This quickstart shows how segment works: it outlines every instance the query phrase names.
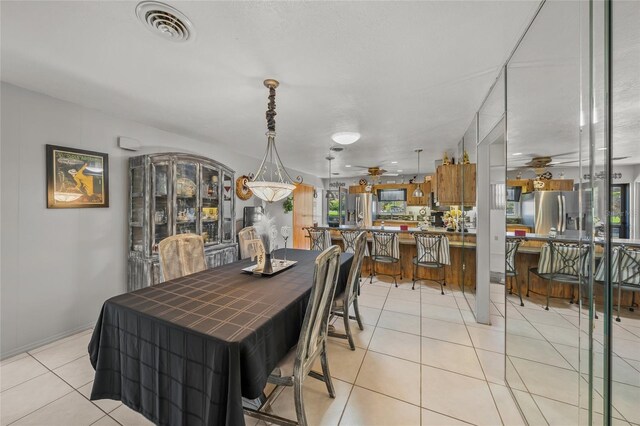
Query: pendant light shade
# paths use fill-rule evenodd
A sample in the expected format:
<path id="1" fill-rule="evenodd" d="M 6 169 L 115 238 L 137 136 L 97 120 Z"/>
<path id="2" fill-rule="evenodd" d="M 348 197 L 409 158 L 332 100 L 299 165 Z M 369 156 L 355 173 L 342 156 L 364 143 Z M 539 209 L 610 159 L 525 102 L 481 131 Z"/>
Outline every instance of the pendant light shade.
<path id="1" fill-rule="evenodd" d="M 275 145 L 275 139 L 276 135 L 275 128 L 275 104 L 276 88 L 280 85 L 278 81 L 272 79 L 264 80 L 264 84 L 269 90 L 269 98 L 268 108 L 266 112 L 267 126 L 268 130 L 266 134 L 267 138 L 267 148 L 263 159 L 257 171 L 246 184 L 257 197 L 270 203 L 281 200 L 290 195 L 295 188 L 294 180 L 288 174 L 280 158 Z M 303 179 L 299 176 L 295 179 L 295 183 L 301 183 Z"/>
<path id="2" fill-rule="evenodd" d="M 414 189 L 413 196 L 415 198 L 420 198 L 424 196 L 424 194 L 421 188 L 421 183 L 418 183 L 415 190 Z M 422 151 L 422 149 L 416 149 L 415 152 L 417 153 L 418 161 L 418 171 L 416 177 L 417 180 L 420 172 L 420 154 Z"/>

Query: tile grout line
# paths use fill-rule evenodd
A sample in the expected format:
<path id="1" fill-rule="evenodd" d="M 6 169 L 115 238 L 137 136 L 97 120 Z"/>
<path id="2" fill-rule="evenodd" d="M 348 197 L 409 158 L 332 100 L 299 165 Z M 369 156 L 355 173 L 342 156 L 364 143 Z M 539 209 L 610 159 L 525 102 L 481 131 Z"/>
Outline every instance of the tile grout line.
<path id="1" fill-rule="evenodd" d="M 505 422 L 498 406 L 494 395 L 488 380 L 481 361 L 478 355 L 477 349 L 474 343 L 468 328 L 469 326 L 465 323 L 465 328 L 467 332 L 469 338 L 473 346 L 474 353 L 481 370 L 484 377 L 484 381 L 487 387 L 497 413 L 501 421 L 502 425 L 505 425 Z M 458 305 L 458 309 L 460 310 L 460 305 Z M 503 355 L 506 356 L 506 354 Z"/>
<path id="2" fill-rule="evenodd" d="M 354 389 L 356 386 L 355 382 L 356 382 L 361 370 L 363 364 L 370 346 L 372 338 L 375 333 L 375 330 L 382 314 L 382 308 L 379 310 L 381 311 L 377 318 L 376 323 L 373 327 L 373 333 L 370 341 L 365 350 L 365 353 L 359 366 L 350 390 L 344 406 L 338 420 L 338 426 L 341 423 L 350 400 Z M 388 296 L 389 291 L 387 291 L 387 295 L 385 298 L 385 303 Z M 359 285 L 362 287 L 362 280 Z M 366 279 L 365 281 L 365 287 L 366 285 Z M 384 302 L 383 305 L 384 308 Z"/>

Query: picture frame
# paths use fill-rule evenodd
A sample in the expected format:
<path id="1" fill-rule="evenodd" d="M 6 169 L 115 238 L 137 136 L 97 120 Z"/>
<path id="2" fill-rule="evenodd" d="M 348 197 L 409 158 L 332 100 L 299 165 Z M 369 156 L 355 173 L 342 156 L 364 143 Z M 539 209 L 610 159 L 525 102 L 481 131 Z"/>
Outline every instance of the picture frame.
<path id="1" fill-rule="evenodd" d="M 109 207 L 109 167 L 108 154 L 79 149 L 46 144 L 46 170 L 47 208 L 98 208 Z"/>

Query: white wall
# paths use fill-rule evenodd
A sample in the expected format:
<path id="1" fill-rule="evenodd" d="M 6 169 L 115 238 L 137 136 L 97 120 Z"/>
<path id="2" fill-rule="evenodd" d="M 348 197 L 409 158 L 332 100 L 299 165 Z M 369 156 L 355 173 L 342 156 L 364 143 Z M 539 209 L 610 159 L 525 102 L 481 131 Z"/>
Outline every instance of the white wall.
<path id="1" fill-rule="evenodd" d="M 258 159 L 232 152 L 224 145 L 182 136 L 119 118 L 7 84 L 1 83 L 1 137 L 0 141 L 1 225 L 0 277 L 1 293 L 1 326 L 0 357 L 6 357 L 93 325 L 105 300 L 126 290 L 128 157 L 142 153 L 174 151 L 194 153 L 216 159 L 235 170 L 237 175 L 254 172 L 259 163 Z M 53 144 L 108 153 L 110 166 L 110 208 L 47 210 L 45 184 L 45 144 Z M 140 140 L 144 147 L 143 151 L 134 153 L 117 148 L 117 136 L 127 136 Z M 267 211 L 277 217 L 278 225 L 291 224 L 291 214 L 285 216 L 280 202 L 267 207 Z M 242 206 L 255 204 L 255 197 L 245 202 L 236 199 L 236 218 L 242 218 Z M 320 185 L 319 179 L 302 174 L 307 184 Z M 261 134 L 256 136 L 256 144 L 265 143 Z M 302 173 L 291 170 L 294 176 Z"/>

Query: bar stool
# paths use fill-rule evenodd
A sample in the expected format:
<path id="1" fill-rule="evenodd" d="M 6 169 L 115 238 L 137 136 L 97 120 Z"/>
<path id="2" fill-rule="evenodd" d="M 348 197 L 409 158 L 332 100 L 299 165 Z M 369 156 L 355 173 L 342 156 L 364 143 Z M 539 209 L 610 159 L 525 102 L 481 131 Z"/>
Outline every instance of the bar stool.
<path id="1" fill-rule="evenodd" d="M 632 291 L 632 301 L 629 310 L 634 312 L 635 300 L 635 293 L 640 291 L 640 248 L 634 247 L 620 246 L 618 250 L 617 268 L 615 270 L 617 274 L 615 282 L 618 282 L 618 315 L 615 321 L 620 322 L 621 302 L 622 289 Z"/>
<path id="2" fill-rule="evenodd" d="M 421 280 L 437 282 L 441 288 L 441 294 L 444 295 L 443 286 L 446 286 L 444 254 L 448 260 L 448 244 L 444 247 L 443 241 L 445 240 L 444 235 L 421 232 L 413 233 L 416 244 L 416 250 L 417 256 L 414 257 L 412 262 L 413 266 L 413 282 L 412 289 L 415 289 L 415 282 Z M 417 268 L 441 269 L 441 278 L 435 279 L 417 279 Z M 443 254 L 443 248 L 447 252 Z"/>
<path id="3" fill-rule="evenodd" d="M 400 270 L 399 274 L 378 274 L 393 277 L 395 286 L 398 287 L 396 276 L 398 276 L 402 279 L 403 268 L 400 259 L 399 241 L 396 233 L 380 231 L 372 231 L 373 242 L 371 255 L 372 265 L 370 276 L 370 283 L 372 283 L 373 276 L 376 275 L 376 265 L 379 263 L 392 265 L 397 264 L 400 266 Z"/>
<path id="4" fill-rule="evenodd" d="M 545 310 L 549 310 L 550 287 L 551 282 L 572 285 L 572 291 L 570 303 L 574 303 L 574 288 L 586 283 L 585 282 L 588 277 L 587 262 L 589 251 L 587 246 L 583 246 L 575 243 L 563 243 L 551 241 L 542 246 L 538 266 L 529 269 L 528 273 L 527 288 L 527 297 L 529 296 L 530 286 L 530 277 L 531 273 L 547 281 L 546 305 Z"/>
<path id="5" fill-rule="evenodd" d="M 506 241 L 505 269 L 505 286 L 510 280 L 509 294 L 512 294 L 513 285 L 513 281 L 515 281 L 516 286 L 518 294 L 520 301 L 520 306 L 524 306 L 521 294 L 521 289 L 517 277 L 518 274 L 516 266 L 515 259 L 517 252 L 522 240 L 516 239 L 514 240 L 510 239 Z"/>
<path id="6" fill-rule="evenodd" d="M 308 233 L 310 238 L 310 250 L 324 251 L 331 246 L 331 238 L 330 231 L 326 229 L 312 228 L 307 228 Z"/>

